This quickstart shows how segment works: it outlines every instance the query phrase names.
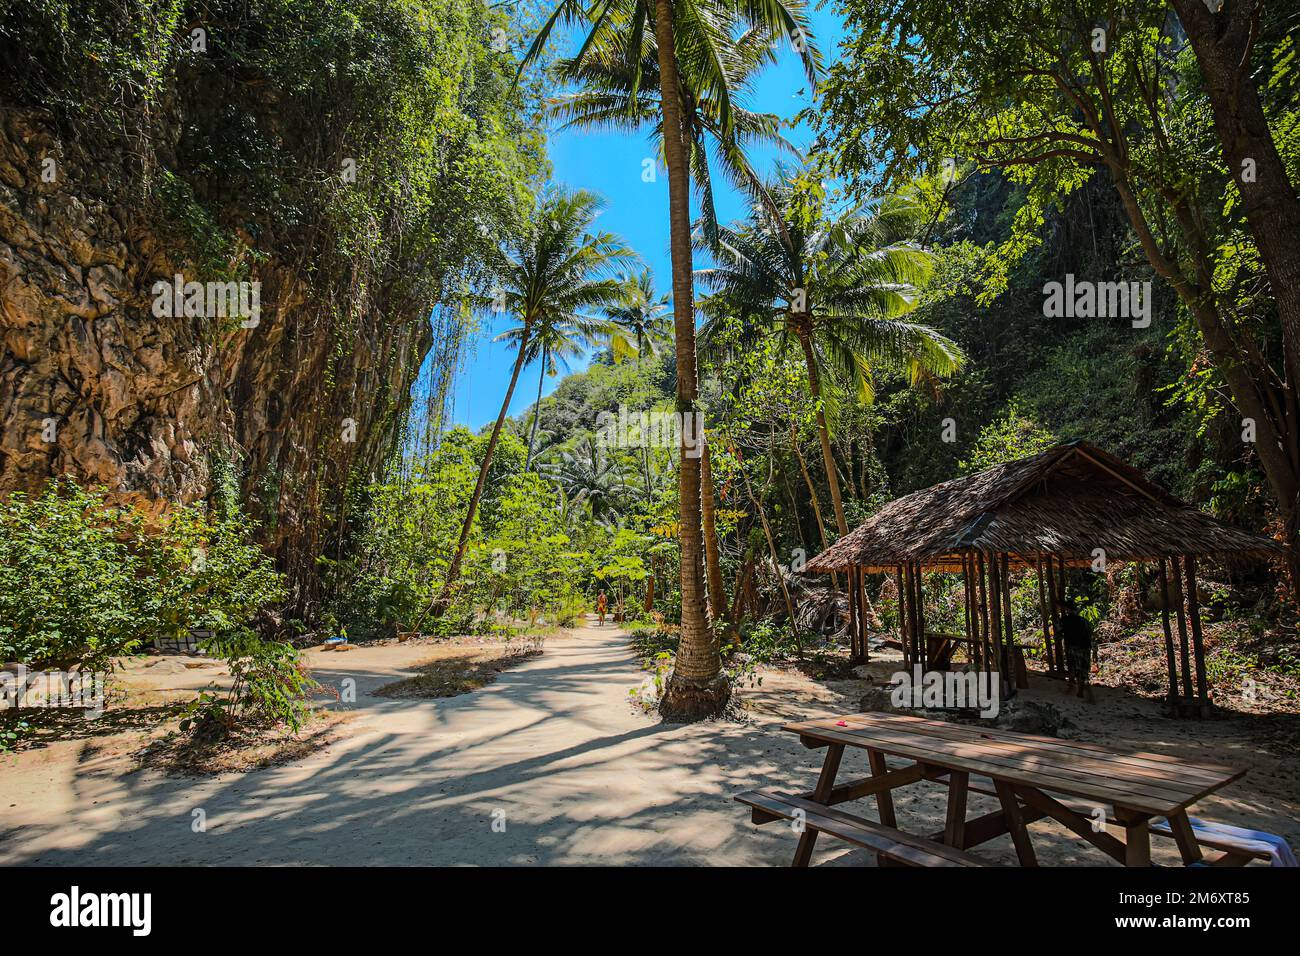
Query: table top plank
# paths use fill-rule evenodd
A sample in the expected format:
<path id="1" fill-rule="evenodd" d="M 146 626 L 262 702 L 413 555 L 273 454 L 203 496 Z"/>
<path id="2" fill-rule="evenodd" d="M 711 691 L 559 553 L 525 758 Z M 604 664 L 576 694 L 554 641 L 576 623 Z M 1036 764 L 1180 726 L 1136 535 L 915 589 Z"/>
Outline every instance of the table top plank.
<path id="1" fill-rule="evenodd" d="M 911 715 L 880 712 L 860 712 L 843 716 L 835 716 L 788 724 L 783 729 L 798 732 L 799 728 L 836 726 L 839 721 L 845 721 L 852 725 L 869 723 L 894 722 L 900 725 L 937 732 L 948 730 L 984 738 L 1009 740 L 1019 742 L 1030 740 L 1049 748 L 1073 751 L 1087 751 L 1113 758 L 1137 759 L 1145 763 L 1167 764 L 1181 771 L 1189 771 L 1215 781 L 1225 772 L 1234 772 L 1229 767 L 1201 762 L 1189 762 L 1185 758 L 1151 752 L 1135 751 L 1122 751 L 1085 741 L 1069 740 L 995 728 L 986 728 L 916 717 Z"/>
<path id="2" fill-rule="evenodd" d="M 865 742 L 860 740 L 855 746 L 868 746 L 955 769 L 964 769 L 963 760 L 973 769 L 978 761 L 989 776 L 1043 789 L 1072 792 L 1079 787 L 1091 787 L 1099 781 L 1105 781 L 1104 792 L 1115 798 L 1104 802 L 1127 806 L 1177 807 L 1196 798 L 1199 791 L 1160 786 L 1146 781 L 1122 780 L 1093 769 L 1077 770 L 1049 759 L 1043 759 L 1032 751 L 1017 752 L 958 741 L 950 741 L 899 732 L 877 731 Z"/>
<path id="3" fill-rule="evenodd" d="M 1128 779 L 1149 779 L 1165 784 L 1174 783 L 1181 789 L 1196 791 L 1207 785 L 1220 786 L 1224 775 L 1235 773 L 1232 769 L 1224 766 L 1192 763 L 1182 759 L 1159 755 L 1112 750 L 1079 742 L 928 720 L 923 728 L 913 729 L 904 715 L 882 714 L 859 714 L 847 717 L 833 718 L 835 726 L 842 720 L 851 727 L 864 725 L 862 718 L 869 718 L 872 724 L 893 723 L 898 729 L 956 740 L 975 740 L 994 748 L 1014 748 L 1021 751 L 1029 741 L 1046 753 L 1057 754 L 1062 762 L 1075 767 L 1099 770 Z"/>
<path id="4" fill-rule="evenodd" d="M 1217 765 L 1196 763 L 1160 755 L 1110 750 L 1104 747 L 1001 730 L 985 729 L 897 714 L 858 714 L 786 724 L 785 730 L 818 740 L 868 749 L 1040 789 L 1097 800 L 1106 804 L 1159 815 L 1175 813 L 1241 776 L 1244 772 Z"/>

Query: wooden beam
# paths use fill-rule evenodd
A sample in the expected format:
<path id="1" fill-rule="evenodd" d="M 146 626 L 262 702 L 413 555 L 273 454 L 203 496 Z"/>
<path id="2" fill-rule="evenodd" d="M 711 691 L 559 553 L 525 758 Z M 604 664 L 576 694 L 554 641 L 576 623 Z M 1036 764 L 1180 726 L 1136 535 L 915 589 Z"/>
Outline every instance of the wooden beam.
<path id="1" fill-rule="evenodd" d="M 986 564 L 982 552 L 975 552 L 974 558 L 978 567 L 978 607 L 980 619 L 981 643 L 981 655 L 983 659 L 983 669 L 987 672 L 991 672 L 992 667 L 990 633 L 989 628 L 987 589 L 987 577 Z"/>
<path id="2" fill-rule="evenodd" d="M 834 787 L 826 801 L 828 806 L 877 795 L 919 781 L 925 777 L 921 764 L 913 764 L 902 768 L 877 774 L 874 770 L 871 776 L 865 777 Z M 815 791 L 799 795 L 808 799 L 816 799 Z"/>
<path id="3" fill-rule="evenodd" d="M 964 827 L 964 849 L 968 849 L 988 842 L 1008 833 L 1008 823 L 1005 815 L 1000 809 L 973 819 L 967 820 Z M 1021 807 L 1021 818 L 1023 823 L 1030 824 L 1041 819 L 1046 815 L 1030 807 Z M 943 842 L 945 834 L 942 830 L 929 835 L 929 839 L 938 842 Z"/>
<path id="4" fill-rule="evenodd" d="M 825 759 L 814 793 L 813 799 L 819 803 L 826 803 L 831 794 L 844 750 L 844 744 L 830 744 Z M 817 832 L 806 826 L 801 834 L 792 866 L 803 867 L 808 866 L 817 838 Z"/>
<path id="5" fill-rule="evenodd" d="M 1189 656 L 1189 643 L 1187 625 L 1184 609 L 1184 598 L 1181 581 L 1182 575 L 1180 559 L 1176 556 L 1170 556 L 1172 572 L 1173 596 L 1179 635 L 1182 687 L 1183 685 L 1183 696 L 1189 700 L 1194 697 Z"/>
<path id="6" fill-rule="evenodd" d="M 892 797 L 892 788 L 882 788 L 876 795 L 878 815 L 882 824 L 897 829 L 896 811 Z M 868 760 L 873 776 L 882 780 L 890 776 L 885 756 L 881 751 L 868 748 Z M 926 769 L 924 765 L 918 762 L 907 769 L 924 776 Z M 891 865 L 892 861 L 881 854 L 877 854 L 877 865 L 882 867 Z"/>
<path id="7" fill-rule="evenodd" d="M 1182 810 L 1167 817 L 1172 834 L 1179 848 L 1184 865 L 1190 865 L 1202 859 L 1202 852 L 1186 811 Z"/>
<path id="8" fill-rule="evenodd" d="M 1175 651 L 1170 620 L 1170 593 L 1166 563 L 1166 559 L 1162 556 L 1159 560 L 1159 575 L 1162 598 L 1161 621 L 1164 636 L 1169 690 L 1167 698 L 1172 709 L 1175 705 L 1178 697 L 1178 683 Z"/>
<path id="9" fill-rule="evenodd" d="M 895 571 L 895 577 L 898 599 L 899 634 L 903 653 L 903 665 L 905 670 L 910 668 L 908 645 L 908 637 L 910 629 L 910 598 L 907 586 L 905 567 L 900 564 Z"/>
<path id="10" fill-rule="evenodd" d="M 923 573 L 920 563 L 914 564 L 916 596 L 917 627 L 916 638 L 915 659 L 920 661 L 923 671 L 929 668 L 928 650 L 925 634 L 924 590 Z"/>
<path id="11" fill-rule="evenodd" d="M 1067 566 L 1064 556 L 1057 556 L 1057 580 L 1058 596 L 1057 607 L 1058 615 L 1063 612 L 1067 593 Z M 1064 663 L 1066 659 L 1064 640 L 1058 628 L 1055 634 L 1057 654 L 1059 659 Z"/>
<path id="12" fill-rule="evenodd" d="M 1151 818 L 1150 814 L 1131 811 L 1117 806 L 1115 810 L 1116 818 L 1125 829 L 1125 848 L 1124 865 L 1146 867 L 1151 865 L 1149 822 Z"/>
<path id="13" fill-rule="evenodd" d="M 1015 792 L 1009 783 L 994 779 L 994 783 L 1020 865 L 1028 867 L 1038 865 L 1032 843 Z"/>
<path id="14" fill-rule="evenodd" d="M 949 776 L 948 796 L 945 826 L 944 843 L 952 847 L 961 848 L 964 844 L 969 774 L 962 771 L 952 771 Z"/>
<path id="15" fill-rule="evenodd" d="M 1036 560 L 1036 572 L 1040 614 L 1043 638 L 1044 659 L 1049 672 L 1056 672 L 1061 669 L 1056 662 L 1051 637 L 1051 622 L 1049 618 L 1044 575 L 1044 562 L 1039 556 Z"/>
<path id="16" fill-rule="evenodd" d="M 991 649 L 993 654 L 992 661 L 999 675 L 999 682 L 1004 682 L 1006 677 L 1004 657 L 1003 632 L 1000 562 L 998 555 L 994 554 L 990 556 L 989 581 L 989 612 L 992 624 L 991 634 L 993 645 Z"/>
<path id="17" fill-rule="evenodd" d="M 1199 611 L 1199 602 L 1197 593 L 1195 557 L 1190 554 L 1183 557 L 1187 583 L 1187 610 L 1191 632 L 1196 675 L 1197 695 L 1203 708 L 1209 703 L 1203 636 Z"/>
<path id="18" fill-rule="evenodd" d="M 1009 696 L 1013 696 L 1016 692 L 1017 685 L 1013 646 L 1014 642 L 1014 623 L 1012 613 L 1010 590 L 1010 555 L 1005 553 L 1002 557 L 1002 585 L 1003 611 L 1005 615 L 1003 660 L 1008 682 Z"/>
<path id="19" fill-rule="evenodd" d="M 1091 462 L 1141 495 L 1154 502 L 1161 503 L 1161 499 L 1141 487 L 1099 460 L 1075 447 L 1074 453 Z"/>
<path id="20" fill-rule="evenodd" d="M 1126 852 L 1125 845 L 1119 840 L 1105 832 L 1094 832 L 1091 820 L 1034 788 L 1017 786 L 1015 792 L 1023 802 L 1042 815 L 1052 818 L 1079 836 L 1120 862 L 1124 861 Z"/>
<path id="21" fill-rule="evenodd" d="M 891 787 L 884 787 L 876 793 L 878 810 L 880 821 L 883 825 L 896 828 L 896 817 L 894 804 L 892 798 Z M 868 749 L 868 756 L 869 764 L 874 778 L 881 780 L 888 778 L 894 772 L 889 772 L 884 754 L 874 749 Z M 916 779 L 920 779 L 924 774 L 924 766 L 918 763 L 906 768 L 907 772 L 916 771 L 918 775 Z"/>

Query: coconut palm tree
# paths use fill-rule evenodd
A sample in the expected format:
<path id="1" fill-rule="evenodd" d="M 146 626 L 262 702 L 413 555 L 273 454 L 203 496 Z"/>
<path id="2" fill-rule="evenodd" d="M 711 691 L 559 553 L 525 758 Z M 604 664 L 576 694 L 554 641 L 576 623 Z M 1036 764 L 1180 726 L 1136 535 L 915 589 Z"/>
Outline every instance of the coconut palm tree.
<path id="1" fill-rule="evenodd" d="M 605 201 L 590 192 L 556 187 L 544 194 L 533 228 L 511 245 L 498 292 L 480 305 L 490 303 L 519 318 L 519 334 L 512 339 L 517 351 L 511 377 L 488 443 L 444 585 L 426 613 L 441 614 L 449 604 L 459 574 L 491 462 L 520 373 L 529 356 L 534 331 L 540 327 L 582 326 L 588 312 L 616 305 L 626 292 L 620 276 L 639 260 L 618 236 L 606 232 L 591 234 L 591 228 Z"/>
<path id="2" fill-rule="evenodd" d="M 825 216 L 820 199 L 786 180 L 770 184 L 766 192 L 773 202 L 754 202 L 748 221 L 740 228 L 720 228 L 720 242 L 714 253 L 719 266 L 698 272 L 700 279 L 732 301 L 763 304 L 762 310 L 746 310 L 803 355 L 838 533 L 848 533 L 826 412 L 833 395 L 823 382 L 855 390 L 862 400 L 872 397 L 872 365 L 884 361 L 907 369 L 915 380 L 927 375 L 946 376 L 958 369 L 963 356 L 955 342 L 926 326 L 902 318 L 915 306 L 919 287 L 928 279 L 933 257 L 913 242 L 925 218 L 919 204 L 903 196 L 887 196 L 834 216 Z"/>
<path id="3" fill-rule="evenodd" d="M 646 268 L 635 277 L 630 277 L 626 301 L 605 311 L 607 316 L 606 337 L 612 354 L 617 362 L 634 355 L 638 363 L 646 356 L 657 357 L 663 348 L 671 342 L 671 321 L 668 311 L 669 298 L 666 294 L 656 297 L 651 269 Z"/>
<path id="4" fill-rule="evenodd" d="M 569 371 L 569 360 L 584 355 L 588 347 L 594 346 L 608 332 L 609 322 L 593 316 L 573 314 L 567 315 L 551 312 L 536 321 L 525 349 L 525 366 L 539 362 L 538 384 L 524 470 L 529 471 L 533 460 L 544 380 L 547 376 L 554 377 L 562 370 Z M 517 350 L 527 330 L 522 323 L 499 334 L 494 340 L 513 343 Z"/>
<path id="5" fill-rule="evenodd" d="M 525 65 L 540 54 L 556 25 L 588 27 L 588 32 L 573 61 L 578 70 L 597 61 L 599 50 L 622 48 L 622 62 L 629 67 L 629 106 L 638 110 L 642 96 L 657 93 L 659 125 L 668 180 L 674 334 L 677 375 L 677 413 L 699 415 L 690 205 L 691 150 L 689 103 L 708 97 L 716 106 L 716 124 L 722 143 L 736 143 L 733 73 L 727 67 L 737 62 L 737 37 L 750 34 L 769 45 L 790 38 L 813 79 L 819 63 L 801 0 L 602 0 L 589 6 L 584 0 L 562 0 L 542 26 L 524 60 Z M 704 569 L 705 543 L 701 503 L 702 457 L 692 457 L 684 445 L 680 450 L 678 528 L 681 577 L 681 620 L 679 650 L 659 707 L 669 717 L 699 718 L 720 712 L 730 694 L 705 602 Z M 657 66 L 657 79 L 646 74 L 649 65 Z"/>
<path id="6" fill-rule="evenodd" d="M 748 89 L 759 72 L 776 59 L 772 33 L 763 27 L 742 30 L 735 3 L 709 3 L 694 8 L 691 29 L 734 38 L 723 50 L 727 56 L 720 66 L 726 80 L 715 92 L 707 77 L 684 68 L 680 73 L 681 109 L 689 167 L 700 203 L 702 233 L 711 245 L 718 239 L 711 166 L 718 166 L 733 185 L 763 198 L 763 182 L 749 164 L 747 149 L 761 143 L 795 155 L 795 150 L 780 134 L 782 122 L 776 114 L 751 112 L 739 104 L 739 93 Z M 578 55 L 560 61 L 552 68 L 560 80 L 580 86 L 576 91 L 550 100 L 551 111 L 564 121 L 564 127 L 637 129 L 647 125 L 657 153 L 664 149 L 657 41 L 652 31 L 642 38 L 641 63 L 632 59 L 629 38 L 613 30 L 593 31 L 593 42 Z M 709 606 L 714 621 L 726 619 L 727 607 L 716 528 L 716 501 L 711 467 L 712 455 L 707 440 L 699 460 L 701 483 L 701 516 Z M 812 48 L 807 59 L 810 82 L 814 79 L 818 51 Z"/>
<path id="7" fill-rule="evenodd" d="M 557 459 L 543 466 L 546 473 L 563 491 L 568 501 L 575 505 L 586 503 L 590 508 L 593 518 L 599 520 L 607 517 L 615 510 L 623 483 L 618 466 L 598 444 L 586 437 L 569 450 L 560 452 Z"/>
<path id="8" fill-rule="evenodd" d="M 716 217 L 712 169 L 718 167 L 727 181 L 744 192 L 754 193 L 764 188 L 762 179 L 749 163 L 749 149 L 762 145 L 797 158 L 797 150 L 781 135 L 782 118 L 772 113 L 750 111 L 741 105 L 740 94 L 750 88 L 760 72 L 776 60 L 776 47 L 769 32 L 752 28 L 733 39 L 721 68 L 725 74 L 724 96 L 714 95 L 688 71 L 681 72 L 681 106 L 690 174 L 700 204 L 702 229 L 709 242 L 716 241 Z M 629 62 L 626 38 L 612 31 L 604 31 L 579 55 L 558 60 L 551 68 L 555 78 L 578 88 L 547 101 L 550 113 L 561 120 L 561 128 L 635 131 L 648 128 L 655 153 L 664 154 L 657 45 L 653 33 L 644 36 L 641 64 Z M 702 25 L 718 33 L 734 33 L 738 26 L 734 8 L 723 3 L 701 7 Z"/>

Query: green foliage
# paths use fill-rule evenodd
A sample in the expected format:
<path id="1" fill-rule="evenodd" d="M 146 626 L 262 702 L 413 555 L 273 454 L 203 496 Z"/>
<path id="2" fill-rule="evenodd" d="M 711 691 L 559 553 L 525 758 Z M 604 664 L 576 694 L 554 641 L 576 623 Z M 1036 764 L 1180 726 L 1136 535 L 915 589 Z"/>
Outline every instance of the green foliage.
<path id="1" fill-rule="evenodd" d="M 192 629 L 209 629 L 221 636 L 245 628 L 259 610 L 279 602 L 284 597 L 282 581 L 263 550 L 252 539 L 252 527 L 242 515 L 213 516 L 198 508 L 178 508 L 155 520 L 133 507 L 112 504 L 102 490 L 83 489 L 68 480 L 53 483 L 36 498 L 13 493 L 0 504 L 0 658 L 19 661 L 35 669 L 109 669 L 113 657 L 131 652 L 153 637 L 177 635 Z"/>
<path id="2" fill-rule="evenodd" d="M 230 689 L 223 693 L 205 692 L 190 705 L 180 724 L 181 733 L 192 732 L 196 741 L 207 743 L 218 741 L 236 728 L 285 726 L 297 734 L 310 712 L 306 694 L 319 686 L 310 677 L 296 650 L 287 643 L 263 639 L 249 629 L 240 628 L 205 640 L 201 649 L 226 661 L 234 681 Z"/>
<path id="3" fill-rule="evenodd" d="M 1022 414 L 1018 405 L 1014 401 L 1006 407 L 1004 415 L 981 430 L 968 458 L 961 463 L 961 470 L 965 473 L 974 473 L 996 465 L 1032 455 L 1058 444 L 1058 439 L 1053 434 Z"/>

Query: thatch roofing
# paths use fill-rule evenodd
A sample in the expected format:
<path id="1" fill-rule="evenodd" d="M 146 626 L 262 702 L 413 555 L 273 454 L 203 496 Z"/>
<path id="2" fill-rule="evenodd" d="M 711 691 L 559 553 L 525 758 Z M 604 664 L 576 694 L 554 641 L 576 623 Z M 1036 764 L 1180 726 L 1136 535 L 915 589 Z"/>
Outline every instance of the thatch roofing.
<path id="1" fill-rule="evenodd" d="M 1108 561 L 1151 560 L 1170 555 L 1209 556 L 1226 560 L 1267 559 L 1284 555 L 1283 545 L 1272 539 L 1242 530 L 1195 509 L 1148 480 L 1140 471 L 1094 446 L 1078 441 L 915 492 L 890 502 L 867 521 L 807 563 L 805 571 L 824 572 L 857 566 L 870 571 L 888 571 L 912 561 L 934 570 L 960 570 L 962 553 L 1009 553 L 1012 565 L 1034 565 L 1040 557 L 1062 558 L 1070 565 L 1092 564 L 1095 549 L 1102 548 Z"/>

